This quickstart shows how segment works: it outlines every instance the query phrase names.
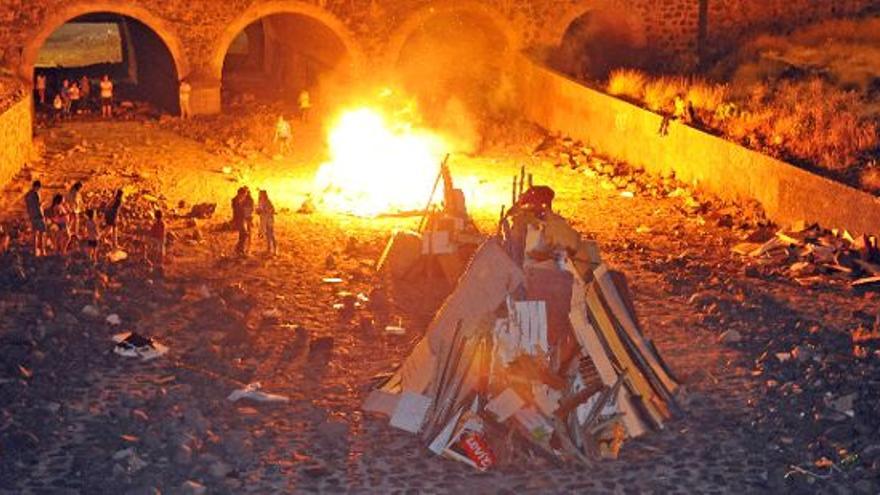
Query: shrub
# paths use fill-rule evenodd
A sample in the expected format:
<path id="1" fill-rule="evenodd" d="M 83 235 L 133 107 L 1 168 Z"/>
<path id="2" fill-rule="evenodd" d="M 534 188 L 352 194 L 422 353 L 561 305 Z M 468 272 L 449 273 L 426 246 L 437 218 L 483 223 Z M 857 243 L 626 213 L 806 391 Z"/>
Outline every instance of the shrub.
<path id="1" fill-rule="evenodd" d="M 644 94 L 644 102 L 647 107 L 653 111 L 658 112 L 670 111 L 676 96 L 687 94 L 687 82 L 684 78 L 676 77 L 662 77 L 646 83 Z"/>
<path id="2" fill-rule="evenodd" d="M 860 185 L 866 190 L 875 194 L 880 194 L 880 164 L 874 162 L 862 171 L 860 178 Z"/>
<path id="3" fill-rule="evenodd" d="M 720 106 L 727 102 L 728 98 L 728 87 L 725 85 L 711 83 L 701 80 L 693 80 L 687 90 L 685 99 L 693 104 L 694 108 L 710 114 L 714 114 Z"/>
<path id="4" fill-rule="evenodd" d="M 641 71 L 633 69 L 615 69 L 610 75 L 607 86 L 607 90 L 609 94 L 617 96 L 622 96 L 639 102 L 644 96 L 645 86 L 647 82 L 647 75 Z"/>

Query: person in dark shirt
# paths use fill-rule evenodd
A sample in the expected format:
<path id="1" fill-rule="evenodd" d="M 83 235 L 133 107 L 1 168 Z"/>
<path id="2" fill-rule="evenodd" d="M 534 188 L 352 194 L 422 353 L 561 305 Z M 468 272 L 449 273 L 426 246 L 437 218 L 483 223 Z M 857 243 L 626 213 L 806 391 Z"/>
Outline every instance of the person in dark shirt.
<path id="1" fill-rule="evenodd" d="M 114 249 L 118 247 L 118 230 L 117 226 L 119 213 L 123 202 L 124 193 L 122 189 L 116 191 L 114 199 L 106 210 L 105 213 L 105 225 L 110 228 L 112 246 Z"/>
<path id="2" fill-rule="evenodd" d="M 41 200 L 39 192 L 41 188 L 41 182 L 38 180 L 33 182 L 31 190 L 25 196 L 26 209 L 34 236 L 34 244 L 35 256 L 39 257 L 46 255 L 46 243 L 45 236 L 47 228 Z"/>
<path id="3" fill-rule="evenodd" d="M 242 257 L 247 257 L 249 252 L 252 233 L 253 217 L 255 206 L 253 198 L 248 187 L 241 187 L 232 202 L 233 216 L 233 228 L 238 231 L 238 242 L 236 248 L 236 253 Z"/>

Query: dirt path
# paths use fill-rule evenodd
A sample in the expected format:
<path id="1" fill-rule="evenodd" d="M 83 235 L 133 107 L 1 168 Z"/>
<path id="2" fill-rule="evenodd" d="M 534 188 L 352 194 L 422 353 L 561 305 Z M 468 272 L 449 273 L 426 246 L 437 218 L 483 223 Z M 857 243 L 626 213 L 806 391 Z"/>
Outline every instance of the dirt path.
<path id="1" fill-rule="evenodd" d="M 857 311 L 872 312 L 877 302 L 837 290 L 806 291 L 788 280 L 751 277 L 728 249 L 748 232 L 718 226 L 711 216 L 689 213 L 682 198 L 623 197 L 597 180 L 520 155 L 455 160 L 455 173 L 476 178 L 476 219 L 489 232 L 511 175 L 528 162 L 538 181 L 553 185 L 559 196 L 558 207 L 582 232 L 599 240 L 608 261 L 628 275 L 644 327 L 689 391 L 686 416 L 669 423 L 665 431 L 626 444 L 619 461 L 604 463 L 591 470 L 535 463 L 482 474 L 431 455 L 416 439 L 358 411 L 373 377 L 400 362 L 418 339 L 437 301 L 436 291 L 426 288 L 420 304 L 381 308 L 347 317 L 332 309 L 339 290 L 369 294 L 382 283 L 369 269 L 391 228 L 412 227 L 412 220 L 370 220 L 283 211 L 277 220 L 282 254 L 273 260 L 230 258 L 234 234 L 218 229 L 238 180 L 220 169 L 233 164 L 199 144 L 147 123 L 82 123 L 43 133 L 47 160 L 9 188 L 0 203 L 5 219 L 14 215 L 26 181 L 39 176 L 52 190 L 84 177 L 87 191 L 128 185 L 164 199 L 166 203 L 216 201 L 222 207 L 213 220 L 194 227 L 181 219 L 171 225 L 177 236 L 166 273 L 159 276 L 137 261 L 102 266 L 97 276 L 83 264 L 18 257 L 25 280 L 0 288 L 0 324 L 4 365 L 0 393 L 0 491 L 70 493 L 174 493 L 189 479 L 206 485 L 211 493 L 352 492 L 446 492 L 769 493 L 799 488 L 783 480 L 788 465 L 804 461 L 754 428 L 756 399 L 763 393 L 763 378 L 754 373 L 755 361 L 776 331 L 809 322 L 831 330 L 852 327 Z M 284 188 L 282 207 L 298 207 L 314 169 L 314 149 L 286 161 L 262 160 L 244 174 L 250 185 Z M 112 354 L 109 338 L 117 330 L 133 330 L 156 337 L 171 347 L 170 355 L 150 363 L 130 362 Z M 282 405 L 231 404 L 224 399 L 235 388 L 254 381 L 292 400 Z M 730 328 L 742 332 L 745 342 L 732 346 L 718 344 L 718 335 Z M 390 336 L 378 330 L 401 317 L 408 335 Z M 80 313 L 85 304 L 95 304 L 102 313 L 97 320 Z M 123 327 L 111 328 L 102 317 L 119 313 Z M 341 286 L 321 282 L 330 275 L 345 279 Z M 278 310 L 280 317 L 264 318 L 266 310 Z M 373 328 L 361 322 L 367 317 L 376 319 Z"/>

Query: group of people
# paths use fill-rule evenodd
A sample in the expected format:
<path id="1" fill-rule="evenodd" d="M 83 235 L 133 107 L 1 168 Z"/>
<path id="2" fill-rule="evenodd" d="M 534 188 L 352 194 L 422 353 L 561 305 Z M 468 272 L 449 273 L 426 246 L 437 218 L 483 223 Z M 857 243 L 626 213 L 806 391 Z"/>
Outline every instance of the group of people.
<path id="1" fill-rule="evenodd" d="M 267 255 L 274 256 L 278 254 L 278 249 L 274 231 L 274 219 L 276 211 L 273 203 L 265 190 L 260 190 L 256 206 L 250 190 L 247 186 L 239 187 L 236 195 L 232 200 L 232 227 L 238 232 L 238 241 L 236 247 L 236 254 L 241 257 L 247 257 L 250 251 L 255 213 L 260 217 L 260 232 L 266 243 Z"/>
<path id="2" fill-rule="evenodd" d="M 84 74 L 79 80 L 63 79 L 57 89 L 51 94 L 49 93 L 47 75 L 38 73 L 35 80 L 36 101 L 41 108 L 49 108 L 55 122 L 83 112 L 90 112 L 94 107 L 95 100 L 92 81 Z M 108 118 L 113 116 L 114 83 L 106 73 L 98 83 L 97 88 L 98 99 L 102 117 Z M 51 106 L 48 104 L 51 96 Z"/>
<path id="3" fill-rule="evenodd" d="M 34 255 L 38 257 L 50 255 L 49 244 L 55 254 L 65 256 L 73 250 L 82 249 L 93 263 L 97 263 L 101 241 L 106 240 L 113 250 L 119 248 L 118 231 L 120 214 L 124 201 L 124 191 L 120 189 L 116 191 L 112 201 L 101 210 L 85 206 L 82 194 L 83 184 L 77 180 L 66 193 L 56 193 L 45 208 L 41 197 L 42 183 L 37 179 L 24 197 L 25 207 L 33 234 Z M 161 210 L 155 210 L 154 221 L 146 235 L 147 247 L 144 252 L 146 258 L 161 265 L 165 262 L 167 238 L 167 230 Z M 103 213 L 103 226 L 98 222 L 100 213 Z"/>

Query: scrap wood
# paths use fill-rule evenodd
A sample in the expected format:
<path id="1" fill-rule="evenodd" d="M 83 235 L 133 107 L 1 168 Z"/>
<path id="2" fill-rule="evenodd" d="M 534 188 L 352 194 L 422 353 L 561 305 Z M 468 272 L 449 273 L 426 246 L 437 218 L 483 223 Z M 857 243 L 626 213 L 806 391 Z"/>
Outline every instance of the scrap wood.
<path id="1" fill-rule="evenodd" d="M 594 283 L 589 286 L 587 292 L 587 303 L 591 313 L 598 325 L 598 329 L 602 333 L 612 350 L 613 355 L 624 369 L 642 369 L 636 364 L 613 323 L 600 298 L 598 285 Z M 653 387 L 642 373 L 629 374 L 628 380 L 640 396 L 648 398 L 649 402 L 645 404 L 648 411 L 656 424 L 660 424 L 671 416 L 668 408 L 662 406 L 658 407 L 659 402 L 653 399 L 656 393 Z"/>
<path id="2" fill-rule="evenodd" d="M 556 414 L 562 416 L 567 416 L 579 406 L 589 400 L 596 392 L 585 388 L 577 392 L 565 396 L 560 400 L 558 409 L 557 409 Z"/>
<path id="3" fill-rule="evenodd" d="M 594 364 L 603 384 L 610 386 L 616 382 L 618 377 L 617 371 L 611 361 L 611 354 L 607 344 L 590 322 L 586 306 L 586 288 L 583 280 L 570 260 L 567 265 L 567 269 L 574 274 L 575 287 L 572 293 L 572 301 L 570 319 L 575 336 L 580 344 Z M 624 422 L 630 436 L 637 437 L 647 432 L 651 427 L 652 422 L 647 422 L 639 412 L 638 405 L 629 390 L 625 389 L 620 392 L 619 406 L 624 413 Z"/>
<path id="4" fill-rule="evenodd" d="M 852 261 L 857 265 L 863 270 L 875 276 L 880 275 L 880 265 L 858 259 Z"/>
<path id="5" fill-rule="evenodd" d="M 868 285 L 880 284 L 880 276 L 869 277 L 860 279 L 852 282 L 852 286 L 855 287 L 870 286 Z"/>
<path id="6" fill-rule="evenodd" d="M 553 416 L 555 438 L 556 438 L 563 449 L 569 456 L 585 466 L 590 466 L 590 461 L 576 446 L 572 441 L 570 432 L 568 426 L 562 417 L 558 415 Z"/>
<path id="7" fill-rule="evenodd" d="M 596 271 L 596 280 L 601 290 L 600 296 L 607 305 L 611 313 L 623 329 L 630 343 L 634 344 L 636 348 L 633 354 L 647 365 L 644 371 L 660 382 L 663 386 L 657 387 L 662 395 L 668 395 L 667 400 L 671 400 L 671 396 L 677 390 L 678 384 L 667 375 L 664 369 L 659 363 L 654 348 L 648 345 L 641 330 L 635 322 L 634 312 L 629 310 L 620 293 L 613 282 L 613 278 L 606 265 L 601 265 Z"/>

